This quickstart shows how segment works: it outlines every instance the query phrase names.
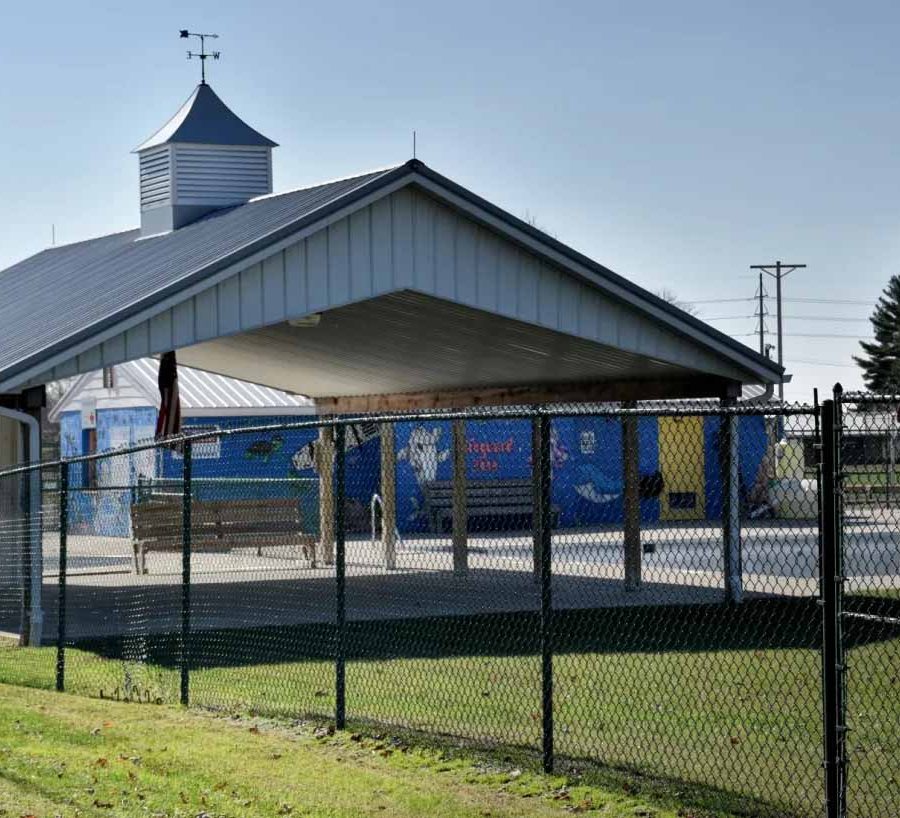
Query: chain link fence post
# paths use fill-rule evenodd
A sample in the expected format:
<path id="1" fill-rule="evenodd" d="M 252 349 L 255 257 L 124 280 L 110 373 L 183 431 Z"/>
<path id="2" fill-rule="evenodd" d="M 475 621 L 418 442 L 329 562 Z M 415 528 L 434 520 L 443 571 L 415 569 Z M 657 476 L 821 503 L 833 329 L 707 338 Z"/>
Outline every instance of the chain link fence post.
<path id="1" fill-rule="evenodd" d="M 66 630 L 67 539 L 68 529 L 69 471 L 70 466 L 68 462 L 64 461 L 60 465 L 60 474 L 59 489 L 60 493 L 59 506 L 59 557 L 58 580 L 58 611 L 56 670 L 56 691 L 63 692 L 65 688 L 65 652 Z"/>
<path id="2" fill-rule="evenodd" d="M 639 417 L 634 414 L 624 414 L 621 419 L 622 431 L 623 495 L 624 575 L 625 588 L 630 591 L 638 591 L 642 584 L 643 558 L 641 541 L 639 453 Z M 636 410 L 636 402 L 627 402 L 622 407 L 627 410 Z"/>
<path id="3" fill-rule="evenodd" d="M 743 600 L 743 576 L 741 546 L 740 502 L 739 485 L 739 432 L 738 417 L 727 411 L 736 405 L 736 399 L 724 399 L 719 402 L 722 410 L 718 439 L 722 492 L 723 572 L 726 600 L 737 604 Z"/>
<path id="4" fill-rule="evenodd" d="M 180 703 L 186 707 L 189 703 L 189 675 L 191 651 L 191 564 L 192 542 L 192 442 L 188 440 L 183 443 L 183 471 L 182 480 L 183 486 L 182 509 L 182 578 L 180 676 Z"/>
<path id="5" fill-rule="evenodd" d="M 344 425 L 337 425 L 334 430 L 335 463 L 334 520 L 335 551 L 336 601 L 335 661 L 335 725 L 337 729 L 344 729 L 346 722 L 346 669 L 345 665 L 346 593 L 345 571 L 346 565 L 345 540 L 345 453 L 346 429 Z"/>
<path id="6" fill-rule="evenodd" d="M 840 435 L 840 392 L 836 387 L 834 400 L 825 400 L 822 406 L 822 438 L 821 475 L 822 499 L 820 579 L 823 611 L 822 652 L 823 694 L 823 725 L 826 812 L 827 818 L 843 818 L 846 814 L 845 791 L 845 750 L 844 665 L 841 624 L 844 579 L 842 565 L 841 540 L 840 467 L 839 443 Z"/>
<path id="7" fill-rule="evenodd" d="M 541 633 L 542 702 L 542 765 L 545 773 L 552 773 L 554 765 L 553 665 L 552 557 L 551 549 L 552 503 L 551 418 L 545 414 L 533 421 L 539 424 L 540 490 L 540 500 L 537 518 L 539 529 L 540 553 L 540 579 L 541 601 L 540 613 Z"/>

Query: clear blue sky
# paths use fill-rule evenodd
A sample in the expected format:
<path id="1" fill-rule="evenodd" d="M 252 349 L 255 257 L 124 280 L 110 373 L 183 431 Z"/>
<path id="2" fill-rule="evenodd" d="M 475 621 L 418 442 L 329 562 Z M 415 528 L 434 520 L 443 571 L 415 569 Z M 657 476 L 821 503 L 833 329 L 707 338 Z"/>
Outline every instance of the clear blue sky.
<path id="1" fill-rule="evenodd" d="M 798 338 L 798 334 L 869 335 L 863 319 L 900 260 L 900 90 L 900 5 L 888 2 L 594 2 L 350 0 L 336 2 L 158 2 L 150 3 L 17 3 L 5 8 L 0 40 L 4 80 L 0 85 L 0 148 L 4 159 L 0 225 L 0 268 L 49 245 L 53 222 L 59 244 L 131 227 L 138 222 L 136 146 L 174 112 L 196 84 L 200 64 L 186 61 L 178 28 L 219 32 L 222 61 L 211 64 L 210 83 L 237 113 L 276 141 L 275 189 L 286 189 L 410 158 L 412 129 L 417 129 L 420 159 L 520 216 L 528 214 L 554 235 L 650 290 L 669 289 L 687 301 L 751 297 L 756 285 L 747 266 L 780 258 L 810 265 L 786 279 L 786 296 L 845 302 L 841 304 L 786 303 L 786 360 L 795 377 L 788 398 L 810 398 L 812 386 L 861 384 L 849 357 L 858 347 L 852 338 Z M 755 346 L 753 318 L 753 303 L 698 304 L 701 317 Z"/>

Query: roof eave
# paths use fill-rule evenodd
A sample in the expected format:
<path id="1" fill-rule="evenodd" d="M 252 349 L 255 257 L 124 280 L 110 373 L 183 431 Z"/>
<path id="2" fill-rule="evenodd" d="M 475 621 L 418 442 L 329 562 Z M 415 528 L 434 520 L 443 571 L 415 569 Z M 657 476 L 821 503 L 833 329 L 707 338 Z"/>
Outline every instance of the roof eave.
<path id="1" fill-rule="evenodd" d="M 335 213 L 384 189 L 408 179 L 412 183 L 423 180 L 476 207 L 515 234 L 507 236 L 515 241 L 519 240 L 515 232 L 529 238 L 544 250 L 546 256 L 592 286 L 601 288 L 607 296 L 617 296 L 602 285 L 604 279 L 632 297 L 634 306 L 642 307 L 661 319 L 675 332 L 694 339 L 706 337 L 726 351 L 726 357 L 761 383 L 779 382 L 785 370 L 753 350 L 608 269 L 602 265 L 431 169 L 419 160 L 414 159 L 389 170 L 324 204 L 319 208 L 257 239 L 136 302 L 100 322 L 37 352 L 0 373 L 0 379 L 7 381 L 37 366 L 66 348 L 82 342 L 112 326 L 126 320 L 272 245 L 311 227 Z"/>

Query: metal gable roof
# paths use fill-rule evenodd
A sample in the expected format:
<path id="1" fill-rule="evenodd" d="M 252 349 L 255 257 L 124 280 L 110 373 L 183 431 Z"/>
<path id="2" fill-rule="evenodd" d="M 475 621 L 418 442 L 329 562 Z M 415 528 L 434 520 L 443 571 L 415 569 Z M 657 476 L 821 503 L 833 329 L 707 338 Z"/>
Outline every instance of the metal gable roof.
<path id="1" fill-rule="evenodd" d="M 208 84 L 200 83 L 188 99 L 170 120 L 153 135 L 136 148 L 134 152 L 139 152 L 155 146 L 172 143 L 186 143 L 243 146 L 277 147 L 277 143 L 269 139 L 245 123 L 219 98 Z"/>
<path id="2" fill-rule="evenodd" d="M 184 411 L 199 410 L 212 410 L 255 409 L 260 411 L 277 409 L 293 413 L 298 409 L 314 412 L 314 401 L 302 396 L 291 394 L 284 391 L 181 365 L 178 368 L 179 397 Z M 151 404 L 156 405 L 158 398 L 157 382 L 159 362 L 152 358 L 144 358 L 118 365 L 151 397 Z"/>
<path id="3" fill-rule="evenodd" d="M 268 238 L 339 201 L 389 171 L 380 170 L 287 193 L 262 197 L 240 206 L 216 212 L 196 222 L 164 235 L 141 238 L 139 229 L 45 250 L 0 272 L 0 375 L 4 376 L 77 340 L 113 319 L 119 319 L 167 294 L 169 289 L 256 251 Z"/>
<path id="4" fill-rule="evenodd" d="M 0 380 L 14 379 L 25 371 L 172 296 L 304 229 L 314 227 L 329 215 L 356 202 L 408 181 L 467 213 L 490 228 L 538 254 L 576 278 L 719 354 L 767 381 L 777 380 L 782 370 L 773 361 L 666 302 L 441 175 L 414 159 L 402 165 L 283 194 L 265 196 L 229 210 L 220 211 L 171 233 L 139 240 L 139 230 L 47 250 L 0 273 L 0 284 L 5 296 L 0 306 Z"/>

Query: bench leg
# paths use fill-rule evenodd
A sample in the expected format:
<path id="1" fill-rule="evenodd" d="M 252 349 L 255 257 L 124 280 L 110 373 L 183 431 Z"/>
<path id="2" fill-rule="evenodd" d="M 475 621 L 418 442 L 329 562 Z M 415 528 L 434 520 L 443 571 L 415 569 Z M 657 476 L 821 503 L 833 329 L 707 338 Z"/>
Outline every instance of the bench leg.
<path id="1" fill-rule="evenodd" d="M 146 549 L 141 546 L 139 554 L 139 574 L 146 575 L 148 572 L 146 565 Z"/>
<path id="2" fill-rule="evenodd" d="M 133 565 L 136 576 L 141 573 L 140 567 L 139 556 L 139 546 L 137 542 L 133 542 Z"/>

